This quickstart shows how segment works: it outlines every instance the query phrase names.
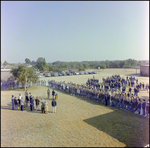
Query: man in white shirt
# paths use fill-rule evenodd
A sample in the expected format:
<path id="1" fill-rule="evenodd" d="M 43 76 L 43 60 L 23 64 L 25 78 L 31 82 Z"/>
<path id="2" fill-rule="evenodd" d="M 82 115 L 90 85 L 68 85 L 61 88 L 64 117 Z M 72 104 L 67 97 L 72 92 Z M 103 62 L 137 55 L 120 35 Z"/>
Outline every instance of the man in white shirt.
<path id="1" fill-rule="evenodd" d="M 24 102 L 23 97 L 21 97 L 20 102 L 21 107 L 21 111 L 23 111 L 24 107 Z"/>
<path id="2" fill-rule="evenodd" d="M 18 109 L 21 109 L 20 105 L 21 106 L 20 102 L 21 98 L 21 94 L 19 94 L 18 99 Z"/>

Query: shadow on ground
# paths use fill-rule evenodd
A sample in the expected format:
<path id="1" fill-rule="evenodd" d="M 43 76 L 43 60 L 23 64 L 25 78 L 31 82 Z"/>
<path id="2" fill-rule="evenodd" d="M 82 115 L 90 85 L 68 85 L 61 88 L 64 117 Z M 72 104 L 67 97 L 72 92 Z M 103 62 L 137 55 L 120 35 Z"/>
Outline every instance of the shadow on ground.
<path id="1" fill-rule="evenodd" d="M 138 115 L 132 114 L 130 112 L 126 112 L 122 110 L 116 109 L 114 109 L 113 112 L 101 115 L 87 119 L 83 120 L 83 121 L 92 126 L 93 126 L 99 130 L 102 131 L 123 143 L 128 147 L 141 147 L 146 145 L 149 144 L 149 119 L 143 117 Z"/>

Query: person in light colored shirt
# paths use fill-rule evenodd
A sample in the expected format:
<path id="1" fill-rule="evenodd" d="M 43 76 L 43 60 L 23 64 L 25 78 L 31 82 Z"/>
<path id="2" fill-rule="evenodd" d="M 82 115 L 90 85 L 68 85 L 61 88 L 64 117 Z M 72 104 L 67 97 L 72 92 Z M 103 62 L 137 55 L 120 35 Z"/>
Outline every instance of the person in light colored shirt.
<path id="1" fill-rule="evenodd" d="M 21 106 L 20 101 L 22 96 L 20 95 L 22 94 L 19 94 L 18 99 L 18 109 L 21 109 Z"/>
<path id="2" fill-rule="evenodd" d="M 33 110 L 37 109 L 36 108 L 36 104 L 34 96 L 33 97 L 34 101 L 33 106 Z"/>
<path id="3" fill-rule="evenodd" d="M 21 111 L 23 111 L 24 107 L 24 102 L 23 97 L 21 97 L 20 102 L 21 107 Z"/>

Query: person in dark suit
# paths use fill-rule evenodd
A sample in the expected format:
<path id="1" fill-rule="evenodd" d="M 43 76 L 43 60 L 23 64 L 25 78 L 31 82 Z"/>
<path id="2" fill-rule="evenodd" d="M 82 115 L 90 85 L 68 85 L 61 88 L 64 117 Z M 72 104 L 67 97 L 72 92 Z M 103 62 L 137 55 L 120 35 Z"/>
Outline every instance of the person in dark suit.
<path id="1" fill-rule="evenodd" d="M 143 99 L 142 108 L 143 114 L 141 115 L 145 116 L 145 112 L 146 104 L 145 99 Z"/>
<path id="2" fill-rule="evenodd" d="M 146 105 L 146 115 L 149 119 L 149 100 Z"/>
<path id="3" fill-rule="evenodd" d="M 14 105 L 15 107 L 14 100 L 14 96 L 13 94 L 11 99 L 12 103 L 12 110 L 14 110 Z"/>
<path id="4" fill-rule="evenodd" d="M 139 115 L 141 112 L 141 101 L 142 100 L 138 99 L 137 110 Z"/>
<path id="5" fill-rule="evenodd" d="M 51 104 L 52 106 L 53 113 L 56 113 L 56 107 L 57 103 L 55 99 L 53 99 Z"/>
<path id="6" fill-rule="evenodd" d="M 105 94 L 105 106 L 107 106 L 107 98 L 108 98 L 107 94 Z"/>
<path id="7" fill-rule="evenodd" d="M 18 110 L 18 103 L 16 98 L 15 96 L 14 101 L 15 109 Z"/>
<path id="8" fill-rule="evenodd" d="M 26 96 L 25 100 L 26 98 L 26 107 L 28 107 L 28 103 L 29 99 L 28 94 L 27 92 L 25 98 Z"/>
<path id="9" fill-rule="evenodd" d="M 55 93 L 54 88 L 52 92 L 53 100 L 55 96 Z"/>
<path id="10" fill-rule="evenodd" d="M 30 111 L 33 111 L 34 100 L 32 96 L 31 94 L 31 96 L 30 99 L 31 97 L 30 102 Z"/>

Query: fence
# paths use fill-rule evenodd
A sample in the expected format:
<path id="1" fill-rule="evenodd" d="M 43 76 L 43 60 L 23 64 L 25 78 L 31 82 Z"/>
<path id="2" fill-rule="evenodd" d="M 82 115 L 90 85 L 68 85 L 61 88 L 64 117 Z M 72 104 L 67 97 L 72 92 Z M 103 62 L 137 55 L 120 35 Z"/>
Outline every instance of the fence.
<path id="1" fill-rule="evenodd" d="M 20 83 L 16 83 L 14 82 L 12 83 L 8 83 L 2 84 L 1 82 L 1 90 L 12 89 L 24 87 L 25 86 Z M 41 80 L 41 81 L 36 82 L 38 83 L 34 83 L 30 82 L 32 83 L 28 83 L 27 82 L 26 87 L 37 86 L 46 86 L 47 82 L 46 84 L 46 81 Z"/>

